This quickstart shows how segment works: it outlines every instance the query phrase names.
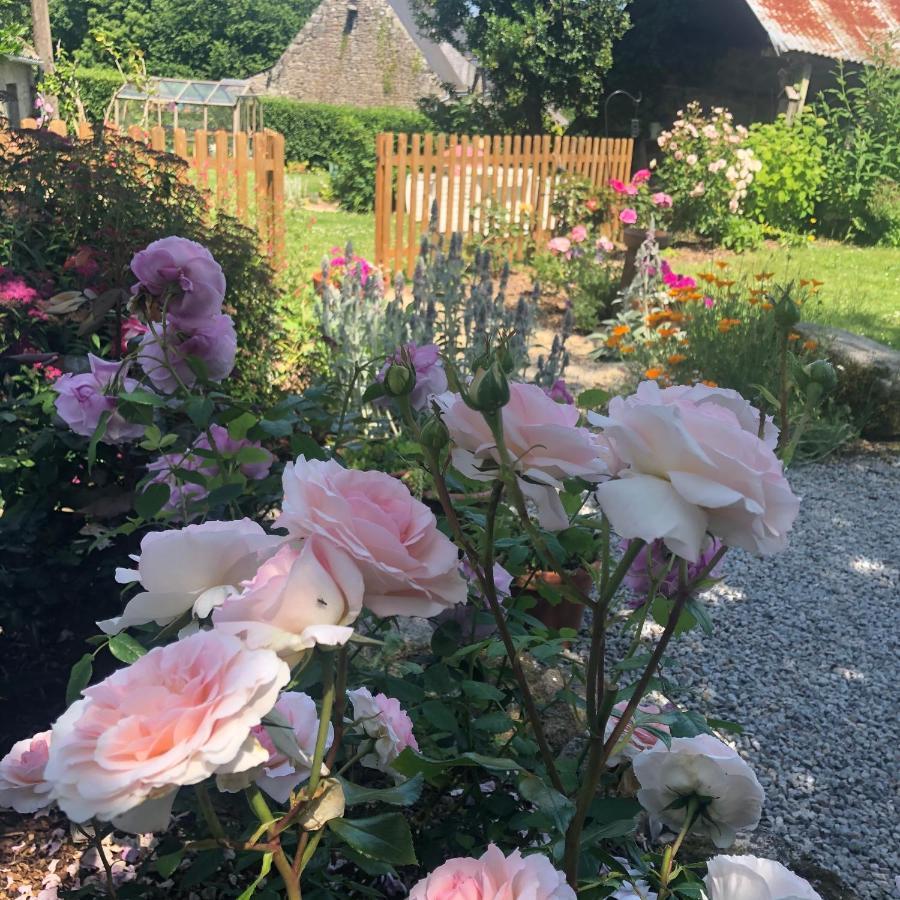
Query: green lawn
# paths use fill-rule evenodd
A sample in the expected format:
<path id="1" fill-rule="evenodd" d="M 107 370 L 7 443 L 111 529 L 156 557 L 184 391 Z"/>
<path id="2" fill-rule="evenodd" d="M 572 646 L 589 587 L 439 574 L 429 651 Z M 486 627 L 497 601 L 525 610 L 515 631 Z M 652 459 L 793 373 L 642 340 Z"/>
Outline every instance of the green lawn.
<path id="1" fill-rule="evenodd" d="M 352 241 L 355 253 L 372 261 L 374 254 L 374 216 L 370 214 L 357 214 L 340 211 L 324 211 L 304 209 L 298 204 L 287 207 L 286 216 L 287 257 L 289 268 L 295 276 L 310 274 L 321 266 L 322 260 L 335 246 L 344 249 L 348 241 Z"/>
<path id="2" fill-rule="evenodd" d="M 728 277 L 736 279 L 763 271 L 774 272 L 776 282 L 804 279 L 817 279 L 823 283 L 816 302 L 804 308 L 804 316 L 867 336 L 900 349 L 900 250 L 889 248 L 863 248 L 832 242 L 821 241 L 793 248 L 772 243 L 756 250 L 738 254 L 720 250 L 707 254 L 683 250 L 672 250 L 665 254 L 676 271 L 691 274 L 709 269 L 715 259 L 729 262 Z"/>

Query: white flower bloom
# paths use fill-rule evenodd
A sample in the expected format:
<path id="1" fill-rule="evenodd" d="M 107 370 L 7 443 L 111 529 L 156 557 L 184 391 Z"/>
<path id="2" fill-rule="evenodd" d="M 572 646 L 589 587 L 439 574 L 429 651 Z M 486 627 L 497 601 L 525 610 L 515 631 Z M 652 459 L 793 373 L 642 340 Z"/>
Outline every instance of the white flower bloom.
<path id="1" fill-rule="evenodd" d="M 639 754 L 633 762 L 633 771 L 641 786 L 636 797 L 653 820 L 677 831 L 683 826 L 686 810 L 684 801 L 693 796 L 701 802 L 701 812 L 694 826 L 695 832 L 709 835 L 716 847 L 725 848 L 732 844 L 738 830 L 753 830 L 758 825 L 764 800 L 764 793 L 753 771 L 733 749 L 711 735 L 702 734 L 692 738 L 673 738 L 669 749 L 661 742 Z"/>
<path id="2" fill-rule="evenodd" d="M 707 867 L 708 873 L 704 881 L 708 900 L 823 900 L 805 879 L 800 878 L 778 862 L 750 855 L 742 856 L 720 855 L 710 860 Z"/>
<path id="3" fill-rule="evenodd" d="M 397 774 L 391 771 L 391 764 L 407 746 L 418 751 L 418 745 L 413 733 L 411 719 L 396 699 L 388 697 L 381 693 L 374 696 L 366 687 L 347 692 L 352 704 L 354 720 L 361 731 L 370 738 L 374 739 L 374 751 L 361 759 L 361 764 L 387 772 L 399 778 Z"/>

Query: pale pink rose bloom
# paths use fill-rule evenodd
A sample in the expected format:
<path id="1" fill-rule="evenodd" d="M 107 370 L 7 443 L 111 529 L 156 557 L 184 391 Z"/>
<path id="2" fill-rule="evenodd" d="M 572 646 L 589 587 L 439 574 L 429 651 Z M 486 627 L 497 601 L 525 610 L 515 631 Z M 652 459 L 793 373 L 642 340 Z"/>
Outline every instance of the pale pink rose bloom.
<path id="1" fill-rule="evenodd" d="M 728 166 L 725 172 L 725 176 L 728 181 L 733 182 L 737 180 L 739 176 L 736 168 L 732 165 Z"/>
<path id="2" fill-rule="evenodd" d="M 280 713 L 291 727 L 299 754 L 299 760 L 293 760 L 277 749 L 269 733 L 269 728 L 277 728 L 279 725 L 257 725 L 251 730 L 269 756 L 255 782 L 258 787 L 279 804 L 287 804 L 292 791 L 310 776 L 319 726 L 319 717 L 315 703 L 310 696 L 302 692 L 282 692 L 273 710 Z M 334 726 L 329 723 L 325 747 L 330 749 L 334 736 Z"/>
<path id="3" fill-rule="evenodd" d="M 673 155 L 676 160 L 680 161 L 684 158 L 684 154 L 682 150 L 681 151 L 680 149 L 675 151 Z"/>
<path id="4" fill-rule="evenodd" d="M 72 431 L 81 436 L 92 437 L 104 412 L 110 413 L 103 438 L 104 443 L 116 444 L 138 439 L 144 435 L 144 426 L 126 421 L 117 411 L 117 398 L 113 395 L 120 389 L 130 393 L 140 386 L 135 379 L 126 377 L 128 366 L 115 361 L 107 361 L 89 353 L 88 358 L 91 372 L 80 374 L 65 373 L 53 383 L 52 388 L 58 395 L 55 401 L 56 411 Z"/>
<path id="5" fill-rule="evenodd" d="M 704 137 L 710 140 L 715 140 L 718 136 L 718 132 L 715 126 L 711 124 L 708 124 L 703 127 L 702 132 Z"/>
<path id="6" fill-rule="evenodd" d="M 705 192 L 705 183 L 701 181 L 697 182 L 690 192 L 690 197 L 695 197 L 702 196 Z"/>
<path id="7" fill-rule="evenodd" d="M 692 153 L 687 155 L 686 161 L 689 166 L 695 166 L 698 162 L 698 156 Z"/>
<path id="8" fill-rule="evenodd" d="M 576 900 L 576 893 L 567 883 L 564 875 L 543 855 L 535 854 L 525 857 L 517 850 L 507 857 L 492 843 L 481 858 L 458 858 L 450 859 L 412 887 L 408 900 Z"/>
<path id="9" fill-rule="evenodd" d="M 576 476 L 596 481 L 609 470 L 603 457 L 605 448 L 588 429 L 577 425 L 581 414 L 574 405 L 558 403 L 536 385 L 513 382 L 510 386 L 510 399 L 501 412 L 503 430 L 509 454 L 514 462 L 521 490 L 536 504 L 542 526 L 556 531 L 568 526 L 568 518 L 557 495 L 564 479 Z M 453 441 L 452 458 L 454 467 L 466 477 L 484 481 L 494 480 L 497 474 L 498 454 L 490 428 L 480 413 L 468 407 L 458 394 L 447 393 L 435 399 L 444 411 L 444 420 Z"/>
<path id="10" fill-rule="evenodd" d="M 336 646 L 345 644 L 353 632 L 351 625 L 361 612 L 363 599 L 363 578 L 352 557 L 321 535 L 312 535 L 299 546 L 286 544 L 261 565 L 255 576 L 244 584 L 242 593 L 228 598 L 213 613 L 214 627 L 240 637 L 252 648 L 270 648 L 293 665 L 305 651 L 317 645 Z"/>
<path id="11" fill-rule="evenodd" d="M 796 875 L 779 862 L 751 855 L 732 856 L 718 855 L 707 862 L 707 874 L 704 880 L 708 900 L 822 900 L 821 895 L 814 890 L 808 881 Z"/>
<path id="12" fill-rule="evenodd" d="M 585 226 L 581 225 L 576 225 L 571 229 L 570 236 L 573 243 L 582 243 L 587 237 L 587 230 Z"/>
<path id="13" fill-rule="evenodd" d="M 684 823 L 685 807 L 673 805 L 677 800 L 691 796 L 713 799 L 705 804 L 703 816 L 692 826 L 695 833 L 708 835 L 717 847 L 724 848 L 733 844 L 738 830 L 754 830 L 758 825 L 764 800 L 764 793 L 751 767 L 730 747 L 710 734 L 703 734 L 690 738 L 673 738 L 669 749 L 661 741 L 638 754 L 632 762 L 633 771 L 641 787 L 637 793 L 637 799 L 653 821 L 677 832 Z"/>
<path id="14" fill-rule="evenodd" d="M 633 719 L 627 726 L 614 751 L 607 760 L 607 765 L 613 767 L 627 760 L 632 760 L 641 752 L 655 746 L 660 739 L 653 731 L 648 730 L 647 725 L 652 726 L 656 731 L 668 734 L 670 730 L 668 725 L 648 720 L 636 726 Z M 627 705 L 624 701 L 615 705 L 606 724 L 605 739 L 610 737 Z M 650 703 L 641 703 L 638 707 L 637 713 L 651 716 L 659 715 L 663 712 L 658 705 Z"/>
<path id="15" fill-rule="evenodd" d="M 620 221 L 628 225 L 634 225 L 637 221 L 637 211 L 631 208 L 626 208 L 620 212 L 619 217 Z"/>
<path id="16" fill-rule="evenodd" d="M 783 549 L 801 503 L 791 490 L 773 448 L 778 434 L 770 420 L 765 423 L 764 439 L 758 438 L 759 412 L 735 392 L 705 386 L 661 388 L 653 382 L 643 382 L 634 395 L 612 399 L 607 417 L 589 413 L 589 421 L 601 427 L 614 459 L 612 467 L 617 478 L 599 485 L 595 496 L 615 531 L 623 538 L 662 539 L 672 552 L 693 563 L 698 559 L 708 531 L 728 546 L 736 546 L 759 555 L 770 555 Z"/>
<path id="17" fill-rule="evenodd" d="M 414 498 L 402 482 L 382 472 L 344 469 L 337 461 L 306 460 L 302 454 L 293 464 L 288 463 L 283 474 L 284 502 L 275 526 L 286 528 L 292 537 L 303 538 L 316 534 L 322 535 L 351 556 L 361 570 L 365 585 L 365 605 L 378 616 L 405 615 L 429 617 L 466 600 L 467 588 L 458 571 L 458 552 L 456 546 L 438 530 L 435 516 L 428 507 Z"/>
<path id="18" fill-rule="evenodd" d="M 636 184 L 630 183 L 624 186 L 624 194 L 627 196 L 637 196 L 639 190 Z"/>
<path id="19" fill-rule="evenodd" d="M 132 258 L 131 267 L 139 282 L 131 288 L 133 294 L 142 288 L 154 296 L 161 296 L 167 289 L 174 292 L 167 306 L 167 312 L 185 326 L 221 313 L 227 283 L 221 268 L 207 248 L 200 244 L 178 236 L 170 236 L 151 243 Z"/>
<path id="20" fill-rule="evenodd" d="M 188 330 L 172 317 L 168 317 L 165 332 L 160 322 L 153 323 L 138 347 L 137 361 L 155 387 L 164 393 L 174 393 L 182 384 L 189 388 L 197 382 L 197 375 L 187 360 L 193 357 L 203 362 L 209 381 L 222 382 L 234 369 L 237 347 L 237 337 L 231 317 L 223 314 L 199 321 Z"/>
<path id="21" fill-rule="evenodd" d="M 658 192 L 651 195 L 651 200 L 654 205 L 660 208 L 671 208 L 673 205 L 673 200 L 671 196 L 663 192 Z"/>
<path id="22" fill-rule="evenodd" d="M 740 209 L 740 202 L 738 198 L 732 198 L 729 202 L 728 206 L 730 211 L 734 214 L 738 213 Z"/>
<path id="23" fill-rule="evenodd" d="M 280 690 L 290 679 L 289 667 L 268 650 L 251 650 L 236 638 L 213 631 L 201 631 L 174 643 L 156 648 L 95 686 L 85 689 L 83 699 L 76 701 L 54 724 L 45 778 L 53 784 L 53 796 L 62 811 L 74 822 L 83 822 L 93 817 L 113 821 L 117 828 L 136 833 L 165 829 L 178 787 L 196 784 L 217 773 L 235 774 L 265 763 L 269 756 L 251 731 L 274 706 Z"/>
<path id="24" fill-rule="evenodd" d="M 601 237 L 597 240 L 596 245 L 597 249 L 607 253 L 612 253 L 615 249 L 615 245 L 608 237 Z"/>
<path id="25" fill-rule="evenodd" d="M 553 237 L 548 243 L 548 248 L 551 252 L 556 253 L 565 254 L 569 252 L 571 248 L 571 242 L 569 238 L 563 237 Z"/>
<path id="26" fill-rule="evenodd" d="M 50 794 L 52 786 L 45 778 L 45 769 L 48 758 L 52 732 L 46 731 L 15 743 L 9 752 L 0 761 L 0 808 L 11 808 L 19 813 L 29 814 L 49 807 L 53 802 Z"/>
<path id="27" fill-rule="evenodd" d="M 269 558 L 283 542 L 283 538 L 268 535 L 257 523 L 246 518 L 235 521 L 210 521 L 181 528 L 148 533 L 141 539 L 140 554 L 132 557 L 138 569 L 117 568 L 116 581 L 121 584 L 139 582 L 144 589 L 128 602 L 122 616 L 96 623 L 106 634 L 115 634 L 129 627 L 154 622 L 160 625 L 169 624 L 188 612 L 203 619 L 230 594 L 238 592 L 240 583 L 253 577 L 262 562 Z"/>
<path id="28" fill-rule="evenodd" d="M 355 725 L 366 735 L 374 741 L 373 753 L 369 753 L 360 760 L 363 765 L 394 775 L 399 780 L 403 779 L 391 770 L 391 765 L 404 749 L 408 747 L 418 751 L 418 744 L 412 730 L 412 720 L 396 699 L 388 697 L 382 693 L 373 696 L 369 690 L 365 687 L 347 692 L 353 707 L 353 717 Z"/>

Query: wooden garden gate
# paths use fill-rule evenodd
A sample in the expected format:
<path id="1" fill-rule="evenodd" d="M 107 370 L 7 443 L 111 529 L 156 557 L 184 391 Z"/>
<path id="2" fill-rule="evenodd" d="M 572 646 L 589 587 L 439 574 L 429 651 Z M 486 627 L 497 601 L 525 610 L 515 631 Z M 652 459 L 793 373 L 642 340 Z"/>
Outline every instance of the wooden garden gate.
<path id="1" fill-rule="evenodd" d="M 433 205 L 436 201 L 439 213 L 438 227 L 440 234 L 485 235 L 492 229 L 505 229 L 510 238 L 506 243 L 512 258 L 520 258 L 529 237 L 539 241 L 549 238 L 553 224 L 551 208 L 561 173 L 578 174 L 600 187 L 613 178 L 629 180 L 633 153 L 633 140 L 540 135 L 472 136 L 382 133 L 376 137 L 376 263 L 412 276 L 420 239 L 427 228 Z"/>

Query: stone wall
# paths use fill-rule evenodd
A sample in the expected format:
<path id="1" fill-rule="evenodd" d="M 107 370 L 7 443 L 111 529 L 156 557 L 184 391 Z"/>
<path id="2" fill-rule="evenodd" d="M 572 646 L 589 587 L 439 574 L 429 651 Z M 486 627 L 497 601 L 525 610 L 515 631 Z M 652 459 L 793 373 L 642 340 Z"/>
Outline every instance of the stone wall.
<path id="1" fill-rule="evenodd" d="M 36 69 L 30 65 L 4 58 L 0 58 L 0 115 L 5 119 L 9 119 L 12 127 L 18 127 L 20 118 L 34 116 L 33 73 Z"/>
<path id="2" fill-rule="evenodd" d="M 290 97 L 298 100 L 362 106 L 395 106 L 414 108 L 421 97 L 443 93 L 438 79 L 429 69 L 424 57 L 393 11 L 385 0 L 357 0 L 355 18 L 346 0 L 324 0 L 267 75 L 260 89 L 266 93 Z"/>

